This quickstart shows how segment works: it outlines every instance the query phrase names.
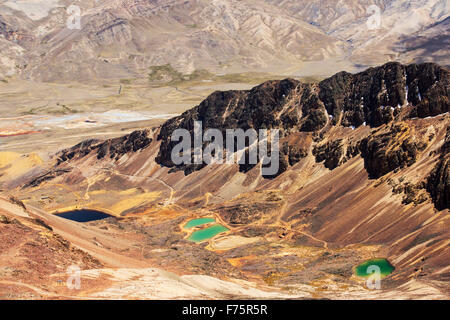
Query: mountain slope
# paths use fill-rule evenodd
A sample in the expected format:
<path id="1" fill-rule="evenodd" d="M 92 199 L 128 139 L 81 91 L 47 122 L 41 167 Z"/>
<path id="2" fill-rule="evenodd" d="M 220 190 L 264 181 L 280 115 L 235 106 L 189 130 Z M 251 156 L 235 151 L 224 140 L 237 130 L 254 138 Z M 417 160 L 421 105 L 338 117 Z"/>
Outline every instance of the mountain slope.
<path id="1" fill-rule="evenodd" d="M 52 161 L 35 167 L 27 173 L 9 180 L 3 185 L 10 193 L 24 200 L 26 206 L 35 206 L 50 212 L 86 208 L 104 211 L 119 219 L 119 228 L 140 236 L 144 244 L 140 257 L 154 266 L 168 268 L 177 273 L 205 274 L 225 279 L 248 279 L 297 292 L 308 289 L 298 286 L 309 285 L 321 297 L 338 297 L 349 290 L 361 298 L 368 293 L 360 292 L 363 281 L 353 275 L 354 266 L 372 257 L 387 257 L 396 270 L 383 281 L 383 290 L 377 296 L 395 293 L 412 298 L 414 290 L 422 291 L 425 297 L 433 291 L 448 297 L 449 185 L 448 162 L 449 117 L 448 70 L 433 64 L 407 65 L 390 63 L 358 74 L 341 73 L 319 83 L 304 84 L 292 79 L 266 82 L 248 91 L 215 92 L 198 106 L 167 122 L 161 127 L 106 141 L 87 141 L 58 153 Z M 276 176 L 262 177 L 260 164 L 252 166 L 211 164 L 190 168 L 173 166 L 167 157 L 172 146 L 167 139 L 175 128 L 183 127 L 193 131 L 192 121 L 202 119 L 206 127 L 277 128 L 281 130 L 281 172 Z M 199 245 L 189 241 L 182 226 L 194 217 L 213 217 L 231 231 Z M 314 127 L 303 126 L 315 114 L 326 115 Z M 117 223 L 99 222 L 105 228 L 117 228 Z M 391 117 L 375 117 L 385 111 Z M 353 116 L 357 110 L 361 118 Z"/>

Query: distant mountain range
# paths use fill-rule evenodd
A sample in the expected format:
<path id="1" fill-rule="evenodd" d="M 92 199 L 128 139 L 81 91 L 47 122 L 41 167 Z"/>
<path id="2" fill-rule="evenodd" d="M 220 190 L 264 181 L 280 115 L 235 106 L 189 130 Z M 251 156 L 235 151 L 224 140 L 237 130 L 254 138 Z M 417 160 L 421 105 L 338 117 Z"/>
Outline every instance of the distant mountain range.
<path id="1" fill-rule="evenodd" d="M 83 0 L 74 2 L 66 0 L 51 0 L 16 1 L 8 0 L 0 2 L 0 77 L 19 75 L 27 79 L 50 81 L 88 81 L 104 79 L 146 78 L 152 66 L 169 64 L 184 75 L 203 69 L 216 74 L 253 71 L 292 75 L 310 75 L 329 76 L 340 70 L 354 71 L 393 60 L 405 63 L 430 61 L 450 65 L 446 52 L 449 37 L 448 18 L 448 0 L 389 1 L 385 0 L 346 1 L 292 0 L 106 0 Z M 71 29 L 67 27 L 77 10 L 66 12 L 71 5 L 80 6 L 80 29 Z"/>

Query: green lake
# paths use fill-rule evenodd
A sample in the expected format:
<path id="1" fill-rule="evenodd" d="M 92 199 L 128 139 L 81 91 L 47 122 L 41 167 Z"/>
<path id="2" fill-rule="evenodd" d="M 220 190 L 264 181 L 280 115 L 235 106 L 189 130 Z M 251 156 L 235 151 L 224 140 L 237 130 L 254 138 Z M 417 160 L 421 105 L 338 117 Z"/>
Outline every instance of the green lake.
<path id="1" fill-rule="evenodd" d="M 189 229 L 194 227 L 197 226 L 213 222 L 215 222 L 215 219 L 213 218 L 197 218 L 199 219 L 194 219 L 187 222 L 184 226 L 185 229 Z"/>
<path id="2" fill-rule="evenodd" d="M 395 268 L 394 267 L 387 259 L 381 259 L 374 259 L 368 260 L 364 262 L 357 266 L 355 272 L 357 276 L 363 277 L 367 277 L 371 275 L 373 271 L 367 269 L 371 266 L 378 266 L 380 269 L 382 278 L 385 277 L 391 273 L 392 273 Z"/>
<path id="3" fill-rule="evenodd" d="M 229 229 L 219 224 L 216 224 L 201 230 L 196 231 L 191 234 L 188 239 L 195 242 L 201 242 L 205 240 L 209 239 L 215 236 L 220 233 L 228 231 Z"/>

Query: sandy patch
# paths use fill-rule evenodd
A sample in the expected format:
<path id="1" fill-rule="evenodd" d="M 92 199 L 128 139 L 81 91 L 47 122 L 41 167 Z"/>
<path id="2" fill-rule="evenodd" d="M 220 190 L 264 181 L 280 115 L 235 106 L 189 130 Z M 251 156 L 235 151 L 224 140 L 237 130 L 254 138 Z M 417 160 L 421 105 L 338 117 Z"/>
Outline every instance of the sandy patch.
<path id="1" fill-rule="evenodd" d="M 261 240 L 263 238 L 258 237 L 248 238 L 236 235 L 232 235 L 234 236 L 229 236 L 218 238 L 212 241 L 210 245 L 211 249 L 216 250 L 227 250 L 235 248 L 241 246 L 257 242 Z"/>
<path id="2" fill-rule="evenodd" d="M 16 177 L 21 175 L 25 173 L 34 167 L 39 165 L 43 163 L 42 159 L 38 155 L 34 153 L 23 155 L 13 152 L 0 152 L 0 172 L 2 175 L 0 180 L 5 180 L 11 177 Z"/>
<path id="3" fill-rule="evenodd" d="M 253 284 L 244 280 L 228 281 L 204 275 L 187 275 L 181 276 L 155 268 L 146 268 L 144 269 L 95 269 L 82 271 L 82 278 L 88 279 L 99 278 L 100 276 L 107 275 L 109 279 L 113 281 L 113 285 L 98 292 L 91 293 L 91 298 L 124 299 L 217 299 L 233 297 L 239 298 L 243 297 L 257 299 L 293 298 L 295 297 L 281 293 L 275 290 L 271 292 L 269 287 L 267 291 L 258 288 Z M 305 293 L 304 296 L 295 296 L 298 297 L 310 297 L 309 293 Z"/>

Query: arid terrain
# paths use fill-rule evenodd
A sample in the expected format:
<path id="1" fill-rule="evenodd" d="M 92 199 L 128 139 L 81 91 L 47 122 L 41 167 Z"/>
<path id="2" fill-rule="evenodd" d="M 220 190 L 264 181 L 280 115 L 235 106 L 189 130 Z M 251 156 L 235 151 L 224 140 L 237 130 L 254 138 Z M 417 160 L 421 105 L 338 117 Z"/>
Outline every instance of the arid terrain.
<path id="1" fill-rule="evenodd" d="M 289 0 L 83 0 L 75 2 L 67 0 L 0 0 L 0 299 L 450 299 L 450 103 L 448 0 L 309 1 Z M 194 137 L 194 121 L 201 121 L 205 129 L 251 129 L 281 132 L 277 174 L 264 174 L 262 159 L 256 164 L 176 164 L 172 158 L 174 130 L 184 129 Z M 358 266 L 371 260 L 385 260 L 393 269 L 382 277 L 379 288 L 369 288 L 366 275 L 358 275 Z M 80 8 L 80 28 L 68 28 L 70 12 L 71 4 Z M 232 152 L 236 160 L 249 158 L 250 147 L 248 143 Z M 74 266 L 78 271 L 80 287 L 69 287 Z"/>
<path id="2" fill-rule="evenodd" d="M 448 298 L 449 188 L 448 156 L 449 134 L 448 71 L 434 64 L 408 65 L 391 63 L 357 74 L 341 73 L 317 83 L 308 84 L 292 79 L 269 81 L 246 91 L 215 92 L 194 108 L 157 126 L 110 139 L 88 139 L 42 160 L 36 153 L 20 154 L 10 151 L 1 153 L 3 197 L 2 202 L 2 290 L 6 297 L 61 298 L 330 298 Z M 263 177 L 260 165 L 216 164 L 196 166 L 174 165 L 169 157 L 172 145 L 167 138 L 175 128 L 192 128 L 193 119 L 201 119 L 212 128 L 235 128 L 239 120 L 243 127 L 281 129 L 280 171 L 276 176 Z M 382 281 L 382 290 L 367 290 L 364 279 L 354 275 L 355 265 L 372 258 L 387 258 L 396 270 Z M 188 239 L 193 232 L 183 226 L 192 218 L 211 217 L 229 230 L 199 244 Z M 91 209 L 109 214 L 110 218 L 84 223 L 71 221 L 53 214 L 76 209 Z M 71 291 L 61 284 L 67 265 L 78 264 L 82 270 L 82 290 Z"/>

